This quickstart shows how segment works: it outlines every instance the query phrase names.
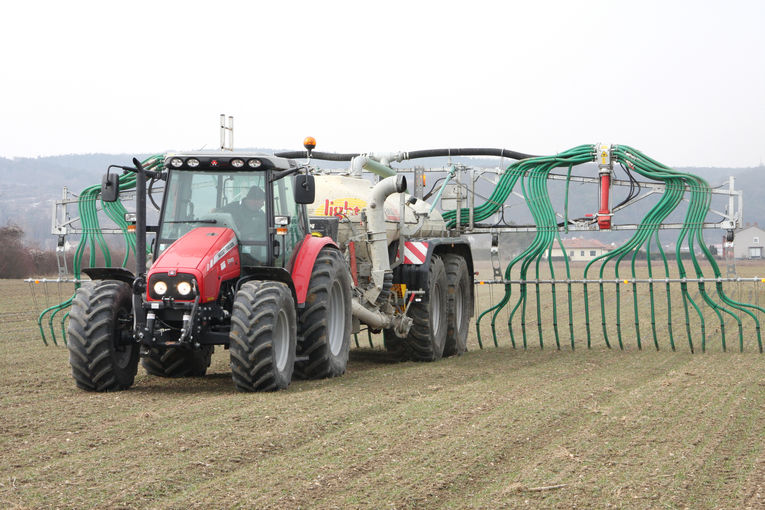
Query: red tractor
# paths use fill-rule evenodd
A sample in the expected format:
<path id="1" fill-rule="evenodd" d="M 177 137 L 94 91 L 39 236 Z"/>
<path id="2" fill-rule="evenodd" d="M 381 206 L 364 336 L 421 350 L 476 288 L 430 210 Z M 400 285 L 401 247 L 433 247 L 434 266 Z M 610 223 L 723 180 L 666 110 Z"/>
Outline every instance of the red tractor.
<path id="1" fill-rule="evenodd" d="M 373 331 L 384 331 L 386 348 L 396 351 L 406 347 L 414 360 L 434 360 L 464 351 L 472 305 L 472 259 L 467 241 L 444 232 L 443 221 L 427 221 L 426 205 L 409 199 L 406 205 L 418 219 L 417 232 L 435 232 L 446 237 L 431 237 L 413 244 L 402 237 L 391 243 L 385 226 L 404 224 L 404 199 L 395 224 L 388 216 L 395 213 L 384 202 L 389 196 L 406 190 L 406 179 L 396 174 L 373 186 L 365 180 L 360 189 L 369 190 L 369 203 L 340 231 L 355 233 L 350 237 L 313 234 L 306 205 L 314 202 L 317 184 L 306 168 L 289 159 L 264 154 L 191 152 L 166 156 L 163 172 L 146 171 L 135 158 L 134 167 L 119 167 L 136 173 L 136 274 L 122 268 L 93 268 L 82 270 L 92 279 L 77 290 L 70 313 L 69 336 L 70 362 L 77 387 L 93 391 L 124 390 L 133 384 L 140 356 L 147 373 L 165 377 L 204 376 L 216 345 L 229 349 L 233 382 L 240 391 L 266 391 L 287 388 L 294 374 L 306 378 L 335 377 L 346 372 L 351 336 L 363 323 Z M 146 227 L 146 178 L 166 180 L 157 227 Z M 101 194 L 105 201 L 118 200 L 118 175 L 106 173 Z M 396 262 L 399 241 L 404 248 L 416 244 L 422 252 L 418 260 Z M 146 231 L 154 232 L 153 262 L 147 272 Z"/>
<path id="2" fill-rule="evenodd" d="M 314 177 L 299 173 L 294 161 L 270 156 L 245 154 L 235 156 L 188 154 L 169 157 L 164 164 L 169 171 L 147 177 L 167 178 L 154 249 L 155 260 L 147 274 L 141 274 L 145 264 L 145 184 L 146 173 L 135 160 L 138 181 L 136 233 L 139 246 L 136 276 L 121 268 L 94 268 L 83 270 L 93 280 L 77 290 L 70 315 L 70 361 L 77 386 L 94 391 L 120 390 L 132 386 L 140 353 L 144 368 L 151 374 L 170 377 L 205 375 L 215 344 L 229 347 L 233 380 L 238 390 L 263 391 L 284 388 L 290 383 L 296 363 L 296 339 L 302 337 L 301 354 L 297 367 L 308 377 L 336 376 L 345 372 L 351 335 L 351 278 L 344 259 L 332 238 L 311 236 L 304 204 L 314 202 Z M 117 180 L 107 178 L 104 198 L 117 199 L 112 190 Z"/>

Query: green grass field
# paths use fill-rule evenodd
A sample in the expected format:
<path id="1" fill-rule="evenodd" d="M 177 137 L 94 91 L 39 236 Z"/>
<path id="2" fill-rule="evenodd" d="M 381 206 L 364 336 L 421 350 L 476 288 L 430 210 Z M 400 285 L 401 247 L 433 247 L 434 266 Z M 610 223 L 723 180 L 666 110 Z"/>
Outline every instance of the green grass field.
<path id="1" fill-rule="evenodd" d="M 233 390 L 226 350 L 217 350 L 207 378 L 175 380 L 147 376 L 141 369 L 132 390 L 97 395 L 75 389 L 65 347 L 43 347 L 36 326 L 36 310 L 43 302 L 39 289 L 35 305 L 25 282 L 0 281 L 3 298 L 0 313 L 0 507 L 5 508 L 538 508 L 765 508 L 765 357 L 757 352 L 753 329 L 748 327 L 744 352 L 722 352 L 711 331 L 708 353 L 689 354 L 683 320 L 677 319 L 678 352 L 671 352 L 661 329 L 661 351 L 636 349 L 633 329 L 624 329 L 626 351 L 605 348 L 600 334 L 590 350 L 584 348 L 580 313 L 576 311 L 576 350 L 556 350 L 550 323 L 544 322 L 545 349 L 539 349 L 534 318 L 529 325 L 529 349 L 511 349 L 506 327 L 498 328 L 500 347 L 478 348 L 473 330 L 467 354 L 430 364 L 391 361 L 377 337 L 370 349 L 365 333 L 359 336 L 362 348 L 353 348 L 348 373 L 337 380 L 295 381 L 286 392 L 244 395 Z M 498 289 L 481 288 L 481 310 L 497 300 Z M 548 318 L 549 301 L 539 303 Z"/>

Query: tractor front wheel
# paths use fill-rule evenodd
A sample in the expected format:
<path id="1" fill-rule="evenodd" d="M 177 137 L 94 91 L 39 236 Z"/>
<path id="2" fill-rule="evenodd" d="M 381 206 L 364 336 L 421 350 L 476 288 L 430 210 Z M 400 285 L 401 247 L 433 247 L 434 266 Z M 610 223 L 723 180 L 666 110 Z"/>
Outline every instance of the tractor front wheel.
<path id="1" fill-rule="evenodd" d="M 133 384 L 137 369 L 139 354 L 139 345 L 133 341 L 132 332 L 133 322 L 131 289 L 125 282 L 104 280 L 85 283 L 76 291 L 69 316 L 68 335 L 69 359 L 76 385 L 81 389 L 99 392 L 125 390 Z"/>
<path id="2" fill-rule="evenodd" d="M 301 313 L 298 326 L 300 339 L 299 354 L 309 359 L 298 362 L 295 373 L 302 378 L 315 379 L 338 376 L 345 373 L 349 355 L 351 330 L 351 277 L 344 259 L 337 249 L 325 248 L 319 252 L 314 265 L 307 292 L 305 306 Z"/>
<path id="3" fill-rule="evenodd" d="M 272 391 L 286 388 L 290 384 L 294 368 L 296 352 L 296 319 L 295 304 L 290 289 L 284 283 L 269 281 L 249 281 L 242 285 L 235 297 L 231 321 L 230 342 L 230 362 L 234 384 L 238 390 L 250 392 L 257 391 Z"/>

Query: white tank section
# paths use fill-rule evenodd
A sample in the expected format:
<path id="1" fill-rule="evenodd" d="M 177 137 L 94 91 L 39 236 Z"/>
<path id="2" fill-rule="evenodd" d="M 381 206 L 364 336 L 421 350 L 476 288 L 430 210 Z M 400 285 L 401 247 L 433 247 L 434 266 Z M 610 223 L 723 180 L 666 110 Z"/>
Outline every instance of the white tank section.
<path id="1" fill-rule="evenodd" d="M 316 187 L 316 197 L 314 203 L 308 207 L 309 216 L 340 216 L 338 241 L 343 249 L 354 234 L 358 234 L 366 231 L 362 226 L 362 211 L 369 215 L 368 206 L 371 200 L 371 192 L 374 184 L 368 180 L 358 177 L 335 175 L 316 175 L 315 179 Z M 411 195 L 404 193 L 393 193 L 385 201 L 386 234 L 389 243 L 400 238 L 401 224 L 401 198 L 403 194 L 404 225 L 403 232 L 406 237 L 441 237 L 448 236 L 444 221 L 440 213 L 435 209 L 429 213 L 431 205 L 423 200 L 418 200 L 413 204 L 407 204 Z"/>

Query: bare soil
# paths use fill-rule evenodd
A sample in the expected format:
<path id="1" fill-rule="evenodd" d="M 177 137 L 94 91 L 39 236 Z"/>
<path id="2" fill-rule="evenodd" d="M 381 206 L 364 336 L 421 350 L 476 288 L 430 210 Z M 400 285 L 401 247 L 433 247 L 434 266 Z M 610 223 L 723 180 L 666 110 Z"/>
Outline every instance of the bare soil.
<path id="1" fill-rule="evenodd" d="M 226 350 L 216 351 L 208 377 L 182 380 L 151 377 L 140 369 L 134 387 L 122 393 L 92 394 L 74 388 L 65 347 L 42 346 L 36 322 L 39 300 L 35 305 L 24 282 L 0 281 L 0 428 L 0 508 L 402 508 L 765 508 L 765 357 L 757 352 L 749 335 L 744 353 L 711 349 L 706 353 L 636 348 L 633 340 L 624 351 L 606 348 L 600 339 L 588 350 L 581 344 L 556 350 L 554 342 L 512 349 L 505 329 L 498 329 L 499 349 L 489 341 L 481 351 L 472 332 L 467 354 L 433 363 L 393 362 L 383 350 L 381 338 L 374 337 L 371 349 L 365 334 L 359 335 L 360 348 L 353 348 L 348 373 L 339 379 L 294 382 L 285 392 L 247 395 L 233 391 Z"/>

